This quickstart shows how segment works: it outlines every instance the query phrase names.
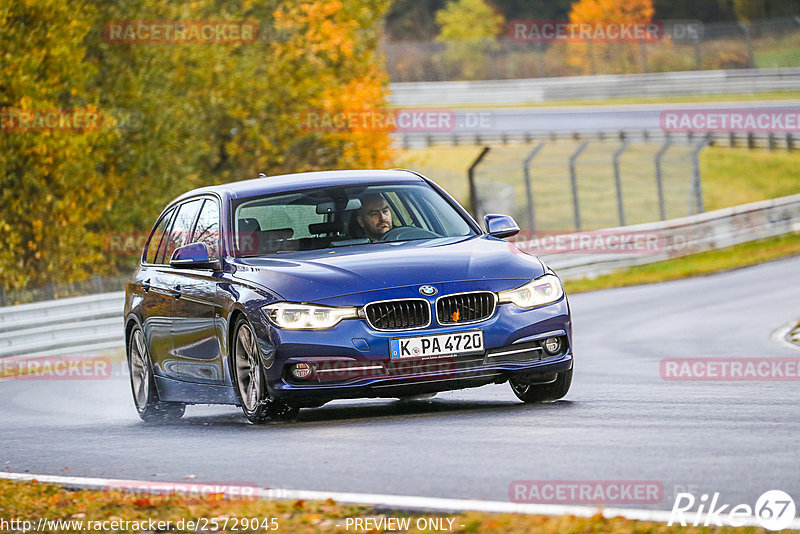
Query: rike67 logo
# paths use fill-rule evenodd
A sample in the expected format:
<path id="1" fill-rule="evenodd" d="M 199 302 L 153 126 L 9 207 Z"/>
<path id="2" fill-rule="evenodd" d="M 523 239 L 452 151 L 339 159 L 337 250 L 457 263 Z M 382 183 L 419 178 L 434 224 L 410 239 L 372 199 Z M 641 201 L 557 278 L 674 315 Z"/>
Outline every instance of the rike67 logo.
<path id="1" fill-rule="evenodd" d="M 720 502 L 720 492 L 716 492 L 709 498 L 709 494 L 702 494 L 698 500 L 692 493 L 677 493 L 668 524 L 669 527 L 676 523 L 682 526 L 725 526 L 740 527 L 748 524 L 760 526 L 768 530 L 782 530 L 790 526 L 795 518 L 796 506 L 791 496 L 780 490 L 770 490 L 763 493 L 756 501 L 754 507 L 744 503 L 733 505 Z"/>

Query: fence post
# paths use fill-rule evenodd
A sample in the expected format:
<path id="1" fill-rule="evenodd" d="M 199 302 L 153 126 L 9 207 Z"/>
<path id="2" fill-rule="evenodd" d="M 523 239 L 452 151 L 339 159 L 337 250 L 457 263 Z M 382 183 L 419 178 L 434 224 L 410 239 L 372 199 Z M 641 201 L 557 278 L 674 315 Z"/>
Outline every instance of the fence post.
<path id="1" fill-rule="evenodd" d="M 580 232 L 581 228 L 581 223 L 577 184 L 577 179 L 575 165 L 577 159 L 587 147 L 590 141 L 583 141 L 576 151 L 569 157 L 569 165 L 573 202 L 575 230 Z"/>
<path id="2" fill-rule="evenodd" d="M 739 22 L 738 24 L 744 32 L 748 55 L 749 68 L 755 68 L 754 55 L 754 51 L 750 32 L 750 28 L 749 23 Z"/>
<path id="3" fill-rule="evenodd" d="M 640 53 L 640 57 L 642 72 L 647 73 L 649 72 L 647 60 L 647 56 L 646 43 L 644 40 L 639 42 Z"/>
<path id="4" fill-rule="evenodd" d="M 523 163 L 523 167 L 525 186 L 526 190 L 527 208 L 528 230 L 532 232 L 535 230 L 535 224 L 533 198 L 529 166 L 534 157 L 538 154 L 545 144 L 545 142 L 540 142 L 529 154 L 525 159 Z"/>
<path id="5" fill-rule="evenodd" d="M 536 63 L 537 69 L 537 73 L 538 77 L 545 77 L 545 61 L 544 57 L 543 46 L 541 42 L 536 42 L 536 51 L 537 59 Z"/>
<path id="6" fill-rule="evenodd" d="M 702 192 L 702 187 L 699 163 L 699 153 L 709 144 L 710 140 L 707 138 L 696 147 L 692 153 L 692 192 L 695 202 L 696 213 L 700 213 L 704 212 L 704 202 Z M 688 215 L 692 215 L 692 200 L 690 197 L 689 204 Z"/>
<path id="7" fill-rule="evenodd" d="M 485 146 L 477 157 L 473 162 L 468 169 L 468 183 L 469 187 L 470 209 L 474 218 L 478 221 L 479 215 L 477 192 L 474 175 L 474 170 L 481 162 L 486 155 L 490 150 L 490 146 Z"/>
<path id="8" fill-rule="evenodd" d="M 94 275 L 92 278 L 92 282 L 94 286 L 96 293 L 103 293 L 104 289 L 103 278 L 98 275 Z"/>
<path id="9" fill-rule="evenodd" d="M 655 158 L 656 180 L 657 190 L 659 205 L 659 214 L 661 220 L 666 220 L 665 205 L 663 189 L 662 171 L 661 162 L 662 158 L 669 148 L 672 143 L 671 138 L 667 137 L 664 143 L 657 153 Z"/>
<path id="10" fill-rule="evenodd" d="M 700 41 L 700 37 L 696 35 L 693 41 L 695 65 L 695 70 L 702 70 L 702 59 Z"/>
<path id="11" fill-rule="evenodd" d="M 626 150 L 628 147 L 628 142 L 623 141 L 622 146 L 613 154 L 613 162 L 615 182 L 620 226 L 625 226 L 625 221 L 623 199 L 621 180 L 619 165 L 619 160 L 621 156 Z"/>
<path id="12" fill-rule="evenodd" d="M 4 286 L 0 286 L 0 306 L 4 307 L 7 305 L 6 296 L 6 291 Z"/>

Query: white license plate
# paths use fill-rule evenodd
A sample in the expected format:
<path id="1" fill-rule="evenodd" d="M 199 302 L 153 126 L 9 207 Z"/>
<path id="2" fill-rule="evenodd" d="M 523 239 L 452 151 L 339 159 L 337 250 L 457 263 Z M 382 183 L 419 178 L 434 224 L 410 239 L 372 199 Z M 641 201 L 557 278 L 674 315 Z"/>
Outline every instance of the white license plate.
<path id="1" fill-rule="evenodd" d="M 420 358 L 432 356 L 465 354 L 483 351 L 483 331 L 470 331 L 468 332 L 390 339 L 390 358 Z"/>

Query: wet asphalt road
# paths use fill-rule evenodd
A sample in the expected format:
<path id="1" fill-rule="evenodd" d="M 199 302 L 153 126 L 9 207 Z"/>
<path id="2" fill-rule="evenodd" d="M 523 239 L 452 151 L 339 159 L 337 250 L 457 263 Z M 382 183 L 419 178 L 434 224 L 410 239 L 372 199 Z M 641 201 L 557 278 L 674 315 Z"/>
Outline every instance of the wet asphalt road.
<path id="1" fill-rule="evenodd" d="M 263 487 L 505 500 L 513 480 L 645 480 L 663 483 L 665 499 L 659 504 L 638 507 L 672 508 L 674 491 L 689 487 L 694 493 L 719 491 L 725 503 L 751 503 L 764 491 L 779 488 L 800 499 L 798 382 L 666 382 L 659 377 L 659 360 L 669 357 L 799 357 L 800 352 L 770 340 L 773 329 L 800 315 L 800 256 L 754 267 L 681 281 L 574 295 L 571 299 L 574 315 L 576 366 L 573 387 L 563 402 L 527 407 L 516 400 L 507 384 L 444 393 L 430 401 L 405 404 L 391 400 L 339 401 L 321 408 L 302 410 L 298 422 L 250 426 L 234 407 L 189 407 L 182 422 L 168 426 L 149 426 L 139 421 L 133 408 L 126 374 L 99 381 L 14 380 L 0 383 L 0 469 L 12 472 L 179 482 L 194 474 L 194 482 L 255 483 Z"/>

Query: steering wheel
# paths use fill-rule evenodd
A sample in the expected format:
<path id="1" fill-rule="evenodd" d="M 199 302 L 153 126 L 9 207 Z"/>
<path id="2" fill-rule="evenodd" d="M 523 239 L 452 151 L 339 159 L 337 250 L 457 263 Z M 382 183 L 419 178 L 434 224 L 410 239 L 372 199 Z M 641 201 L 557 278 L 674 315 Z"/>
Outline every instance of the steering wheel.
<path id="1" fill-rule="evenodd" d="M 421 239 L 442 237 L 439 234 L 420 228 L 412 226 L 401 226 L 399 227 L 395 227 L 386 232 L 381 238 L 383 242 Z"/>

